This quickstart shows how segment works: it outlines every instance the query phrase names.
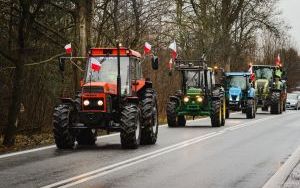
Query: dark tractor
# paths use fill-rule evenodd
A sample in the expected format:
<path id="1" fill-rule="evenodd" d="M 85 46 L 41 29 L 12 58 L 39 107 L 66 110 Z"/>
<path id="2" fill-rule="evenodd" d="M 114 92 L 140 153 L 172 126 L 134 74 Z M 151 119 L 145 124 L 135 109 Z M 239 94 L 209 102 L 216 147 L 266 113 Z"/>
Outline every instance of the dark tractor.
<path id="1" fill-rule="evenodd" d="M 208 67 L 204 60 L 195 60 L 191 61 L 181 60 L 175 60 L 175 70 L 181 73 L 182 80 L 181 81 L 181 89 L 179 90 L 173 95 L 169 97 L 169 101 L 167 104 L 167 110 L 166 108 L 168 127 L 182 127 L 186 125 L 186 116 L 192 116 L 194 120 L 194 116 L 210 116 L 211 120 L 212 127 L 219 127 L 225 125 L 225 96 L 223 88 L 215 84 L 215 80 L 214 73 L 213 69 Z"/>
<path id="2" fill-rule="evenodd" d="M 250 73 L 242 72 L 229 72 L 225 73 L 226 80 L 225 78 L 225 80 L 226 102 L 226 118 L 229 118 L 230 114 L 230 111 L 241 111 L 246 114 L 246 118 L 249 119 L 255 118 L 256 112 L 256 99 L 255 90 L 252 86 L 251 75 Z"/>
<path id="3" fill-rule="evenodd" d="M 141 56 L 138 52 L 118 46 L 117 48 L 92 48 L 87 59 L 85 74 L 83 81 L 81 84 L 81 90 L 75 99 L 67 98 L 61 98 L 62 103 L 54 108 L 53 121 L 53 129 L 56 146 L 61 149 L 73 148 L 76 140 L 79 145 L 94 145 L 96 140 L 97 130 L 100 129 L 115 132 L 120 132 L 120 136 L 122 148 L 135 149 L 140 144 L 144 145 L 156 143 L 158 132 L 157 92 L 152 88 L 152 82 L 148 79 L 144 79 L 142 75 Z M 158 69 L 158 60 L 153 55 L 152 62 L 152 68 Z"/>
<path id="4" fill-rule="evenodd" d="M 268 111 L 270 106 L 270 110 L 271 114 L 280 114 L 285 110 L 287 94 L 286 89 L 287 91 L 286 82 L 284 78 L 283 80 L 284 76 L 285 78 L 284 71 L 282 71 L 280 66 L 264 65 L 253 65 L 252 70 L 255 75 L 255 87 L 257 102 L 257 107 L 261 107 L 263 112 L 264 111 Z"/>

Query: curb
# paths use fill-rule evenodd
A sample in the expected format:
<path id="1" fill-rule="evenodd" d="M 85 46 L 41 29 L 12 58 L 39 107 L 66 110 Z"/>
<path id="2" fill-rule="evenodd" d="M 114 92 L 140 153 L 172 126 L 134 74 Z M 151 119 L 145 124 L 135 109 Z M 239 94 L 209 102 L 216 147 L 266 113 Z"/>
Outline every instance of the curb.
<path id="1" fill-rule="evenodd" d="M 264 185 L 262 188 L 282 188 L 283 185 L 298 163 L 299 163 L 300 159 L 300 145 L 296 150 L 288 159 L 279 169 Z"/>

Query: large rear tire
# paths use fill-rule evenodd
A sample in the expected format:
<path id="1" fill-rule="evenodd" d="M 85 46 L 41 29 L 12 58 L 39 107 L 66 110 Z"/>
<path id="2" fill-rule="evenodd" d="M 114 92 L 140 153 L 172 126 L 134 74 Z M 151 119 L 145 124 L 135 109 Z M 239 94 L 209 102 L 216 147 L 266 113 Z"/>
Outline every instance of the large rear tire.
<path id="1" fill-rule="evenodd" d="M 212 127 L 220 127 L 222 123 L 222 108 L 220 103 L 222 102 L 219 100 L 214 100 L 213 102 L 212 100 L 211 109 L 211 113 L 210 115 Z"/>
<path id="2" fill-rule="evenodd" d="M 73 108 L 69 105 L 63 104 L 56 107 L 55 106 L 53 117 L 53 129 L 54 137 L 57 148 L 62 149 L 70 149 L 74 147 L 75 139 L 74 135 L 71 132 L 69 128 L 69 124 L 71 123 L 71 119 L 70 117 L 72 109 Z"/>
<path id="3" fill-rule="evenodd" d="M 131 104 L 127 104 L 129 105 L 124 106 L 121 113 L 120 124 L 121 122 L 121 129 L 120 135 L 122 148 L 127 149 L 136 149 L 140 143 L 140 137 L 141 133 L 140 124 L 141 120 L 140 119 L 140 113 L 136 105 Z"/>
<path id="4" fill-rule="evenodd" d="M 96 135 L 96 131 L 94 131 L 90 129 L 81 129 L 77 137 L 76 138 L 77 141 L 79 145 L 95 145 L 95 143 L 97 139 Z"/>
<path id="5" fill-rule="evenodd" d="M 271 97 L 271 114 L 280 114 L 281 109 L 281 105 L 280 94 L 279 92 L 272 92 Z"/>
<path id="6" fill-rule="evenodd" d="M 146 90 L 142 98 L 141 104 L 142 122 L 141 137 L 141 141 L 140 141 L 142 145 L 148 145 L 155 144 L 157 139 L 158 131 L 158 110 L 157 105 L 156 92 L 152 89 L 146 89 Z"/>

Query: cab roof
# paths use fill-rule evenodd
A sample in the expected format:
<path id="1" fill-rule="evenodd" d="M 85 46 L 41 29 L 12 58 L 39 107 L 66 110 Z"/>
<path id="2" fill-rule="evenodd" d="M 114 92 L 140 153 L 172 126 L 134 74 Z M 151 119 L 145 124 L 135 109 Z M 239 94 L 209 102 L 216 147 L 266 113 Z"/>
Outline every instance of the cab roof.
<path id="1" fill-rule="evenodd" d="M 117 56 L 118 54 L 118 49 L 116 48 L 91 48 L 90 51 L 90 56 Z M 140 58 L 142 57 L 140 53 L 136 51 L 123 47 L 120 47 L 120 56 L 127 56 Z"/>

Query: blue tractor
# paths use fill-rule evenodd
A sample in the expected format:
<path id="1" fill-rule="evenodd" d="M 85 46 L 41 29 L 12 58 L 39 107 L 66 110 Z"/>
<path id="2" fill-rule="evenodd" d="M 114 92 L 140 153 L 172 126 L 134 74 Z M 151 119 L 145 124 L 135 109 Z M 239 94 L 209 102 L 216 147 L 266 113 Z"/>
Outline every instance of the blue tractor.
<path id="1" fill-rule="evenodd" d="M 227 72 L 226 74 L 225 72 L 225 77 L 224 81 L 226 100 L 226 118 L 229 118 L 230 114 L 230 111 L 241 111 L 246 114 L 247 119 L 251 119 L 255 118 L 256 112 L 256 99 L 255 90 L 252 85 L 252 82 L 250 78 L 251 74 L 247 72 Z"/>

